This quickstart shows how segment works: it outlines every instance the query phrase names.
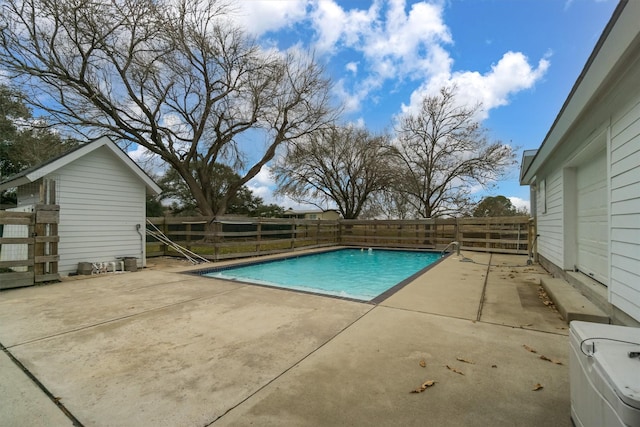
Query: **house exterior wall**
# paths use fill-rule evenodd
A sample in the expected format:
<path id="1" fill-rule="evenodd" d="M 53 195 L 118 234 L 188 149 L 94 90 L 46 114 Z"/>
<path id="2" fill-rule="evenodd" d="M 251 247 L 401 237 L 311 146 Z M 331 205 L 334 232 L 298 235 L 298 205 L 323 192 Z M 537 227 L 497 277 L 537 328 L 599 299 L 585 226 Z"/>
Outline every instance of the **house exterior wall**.
<path id="1" fill-rule="evenodd" d="M 291 218 L 311 220 L 336 220 L 340 219 L 340 212 L 333 210 L 329 210 L 323 211 L 317 210 L 319 211 L 285 211 L 283 217 L 287 218 Z"/>
<path id="2" fill-rule="evenodd" d="M 542 258 L 561 270 L 573 270 L 578 263 L 578 244 L 580 239 L 577 223 L 583 203 L 579 200 L 578 189 L 584 187 L 585 168 L 590 168 L 595 160 L 606 158 L 606 166 L 597 168 L 606 188 L 602 193 L 606 210 L 598 226 L 605 225 L 606 252 L 603 260 L 606 274 L 595 278 L 607 286 L 608 301 L 612 306 L 612 313 L 618 310 L 640 322 L 640 90 L 637 84 L 640 79 L 640 53 L 616 78 L 607 81 L 604 88 L 563 137 L 563 142 L 537 171 L 535 176 L 536 192 L 536 211 L 538 230 L 538 252 Z"/>
<path id="3" fill-rule="evenodd" d="M 336 220 L 340 219 L 340 215 L 337 211 L 329 210 L 330 211 L 325 211 L 321 213 L 319 217 L 315 219 L 330 220 Z"/>
<path id="4" fill-rule="evenodd" d="M 563 177 L 562 170 L 558 169 L 538 178 L 537 185 L 538 189 L 536 202 L 537 210 L 537 233 L 539 236 L 537 242 L 538 253 L 543 256 L 549 261 L 564 268 L 564 244 L 563 239 L 564 229 L 563 224 L 564 212 L 562 200 L 563 192 Z"/>
<path id="5" fill-rule="evenodd" d="M 603 149 L 592 157 L 576 168 L 576 213 L 575 218 L 577 250 L 575 254 L 575 264 L 580 271 L 602 283 L 608 283 L 609 275 L 608 193 L 606 144 L 603 144 Z"/>
<path id="6" fill-rule="evenodd" d="M 60 217 L 59 230 L 60 240 L 58 248 L 60 256 L 59 271 L 62 275 L 77 271 L 78 262 L 97 262 L 114 261 L 116 257 L 137 257 L 139 267 L 144 263 L 145 239 L 145 186 L 107 147 L 101 147 L 90 154 L 76 160 L 56 171 L 56 176 L 47 176 L 56 180 L 57 202 L 60 206 Z M 136 229 L 136 224 L 140 224 L 142 240 Z"/>
<path id="7" fill-rule="evenodd" d="M 610 244 L 611 262 L 609 296 L 611 303 L 640 321 L 640 92 L 612 117 L 610 153 Z"/>

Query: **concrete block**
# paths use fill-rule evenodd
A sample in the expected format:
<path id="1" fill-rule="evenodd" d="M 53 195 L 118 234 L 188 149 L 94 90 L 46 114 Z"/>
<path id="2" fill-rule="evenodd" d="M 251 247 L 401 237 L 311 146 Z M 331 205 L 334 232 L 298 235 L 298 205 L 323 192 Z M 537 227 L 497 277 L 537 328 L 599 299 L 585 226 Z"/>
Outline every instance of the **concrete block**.
<path id="1" fill-rule="evenodd" d="M 133 272 L 137 271 L 137 259 L 133 257 L 128 257 L 124 258 L 124 270 L 129 272 Z"/>
<path id="2" fill-rule="evenodd" d="M 541 284 L 567 323 L 576 320 L 609 324 L 610 320 L 609 316 L 565 280 L 556 278 L 541 278 Z"/>
<path id="3" fill-rule="evenodd" d="M 79 262 L 77 271 L 78 275 L 91 275 L 92 273 L 93 268 L 92 263 L 88 262 Z"/>

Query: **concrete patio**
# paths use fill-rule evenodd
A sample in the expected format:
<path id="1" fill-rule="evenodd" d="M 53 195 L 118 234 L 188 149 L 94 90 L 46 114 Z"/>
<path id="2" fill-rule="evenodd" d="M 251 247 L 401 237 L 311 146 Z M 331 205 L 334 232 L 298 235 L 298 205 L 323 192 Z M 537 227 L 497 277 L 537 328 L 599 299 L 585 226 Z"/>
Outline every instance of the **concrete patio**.
<path id="1" fill-rule="evenodd" d="M 539 279 L 547 274 L 538 266 L 526 266 L 526 257 L 478 253 L 464 253 L 475 262 L 464 262 L 452 255 L 378 305 L 229 282 L 181 274 L 190 268 L 181 262 L 170 264 L 150 260 L 150 267 L 140 272 L 70 279 L 57 284 L 0 292 L 0 303 L 0 424 L 4 426 L 43 425 L 127 426 L 322 425 L 473 426 L 569 426 L 568 327 L 558 314 L 539 299 Z M 436 383 L 421 393 L 410 393 L 429 379 Z"/>

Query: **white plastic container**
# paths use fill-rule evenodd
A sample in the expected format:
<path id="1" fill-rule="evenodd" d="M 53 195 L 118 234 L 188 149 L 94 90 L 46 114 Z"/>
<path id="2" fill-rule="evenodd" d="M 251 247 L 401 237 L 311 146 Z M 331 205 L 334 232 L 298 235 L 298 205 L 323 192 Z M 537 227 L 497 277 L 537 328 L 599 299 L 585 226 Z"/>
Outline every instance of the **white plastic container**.
<path id="1" fill-rule="evenodd" d="M 640 357 L 629 357 L 629 352 L 640 352 L 640 328 L 636 328 L 577 321 L 570 323 L 570 370 L 571 418 L 577 427 L 595 427 L 640 426 Z M 631 342 L 636 344 L 624 343 L 619 341 Z"/>

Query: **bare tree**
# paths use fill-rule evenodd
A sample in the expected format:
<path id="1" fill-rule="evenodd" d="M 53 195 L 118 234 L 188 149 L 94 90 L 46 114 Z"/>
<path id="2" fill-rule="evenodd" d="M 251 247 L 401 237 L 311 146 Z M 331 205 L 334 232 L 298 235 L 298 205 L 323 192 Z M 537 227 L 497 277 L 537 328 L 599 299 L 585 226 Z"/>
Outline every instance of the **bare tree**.
<path id="1" fill-rule="evenodd" d="M 389 186 L 386 187 L 381 191 L 374 193 L 367 206 L 367 210 L 363 212 L 362 217 L 366 218 L 405 219 L 411 219 L 416 217 L 415 212 L 408 200 L 408 195 L 395 189 L 401 188 L 402 184 L 397 179 L 402 177 L 402 174 L 395 172 Z"/>
<path id="2" fill-rule="evenodd" d="M 393 177 L 390 163 L 393 159 L 394 150 L 386 136 L 370 134 L 366 129 L 332 126 L 312 135 L 306 139 L 290 146 L 286 156 L 272 169 L 278 185 L 277 193 L 287 195 L 296 201 L 315 204 L 334 202 L 345 219 L 353 219 L 359 216 L 373 194 L 385 188 Z"/>
<path id="3" fill-rule="evenodd" d="M 456 99 L 456 87 L 446 87 L 441 89 L 439 95 L 425 97 L 418 112 L 403 116 L 399 121 L 397 129 L 399 159 L 402 165 L 401 176 L 395 189 L 406 195 L 406 202 L 412 206 L 418 217 L 427 218 L 458 214 L 469 211 L 473 204 L 470 198 L 472 186 L 487 186 L 500 177 L 515 160 L 515 155 L 511 147 L 500 142 L 489 142 L 486 131 L 475 118 L 481 108 L 479 104 L 472 107 L 459 106 Z"/>
<path id="4" fill-rule="evenodd" d="M 284 54 L 262 50 L 240 30 L 232 26 L 226 6 L 217 0 L 3 0 L 0 15 L 0 68 L 7 70 L 15 81 L 29 89 L 28 102 L 36 108 L 47 112 L 51 122 L 62 123 L 88 136 L 108 134 L 125 143 L 136 143 L 161 158 L 177 171 L 192 193 L 201 214 L 210 216 L 224 214 L 229 200 L 274 157 L 278 147 L 309 134 L 333 118 L 329 103 L 329 83 L 313 58 L 294 50 Z M 230 184 L 220 200 L 213 202 L 212 175 L 217 163 L 228 165 L 241 172 L 238 180 Z"/>

